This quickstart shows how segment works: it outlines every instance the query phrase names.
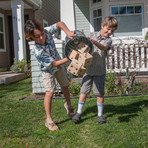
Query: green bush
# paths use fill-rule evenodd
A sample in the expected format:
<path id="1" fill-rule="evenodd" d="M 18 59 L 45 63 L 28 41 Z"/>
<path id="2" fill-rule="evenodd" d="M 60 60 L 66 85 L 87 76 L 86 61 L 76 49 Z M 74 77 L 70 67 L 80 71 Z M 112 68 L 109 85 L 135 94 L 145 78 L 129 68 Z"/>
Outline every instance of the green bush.
<path id="1" fill-rule="evenodd" d="M 115 73 L 114 75 L 111 71 L 106 74 L 105 88 L 105 94 L 109 95 L 118 94 L 118 88 L 115 84 Z"/>
<path id="2" fill-rule="evenodd" d="M 74 96 L 78 96 L 80 94 L 80 90 L 81 86 L 80 83 L 77 82 L 72 80 L 71 82 L 70 80 L 70 87 L 69 85 L 70 93 Z"/>
<path id="3" fill-rule="evenodd" d="M 27 65 L 27 61 L 24 59 L 20 60 L 22 61 L 17 61 L 14 57 L 14 63 L 10 68 L 10 70 L 17 73 L 26 72 L 28 70 Z"/>
<path id="4" fill-rule="evenodd" d="M 133 87 L 129 89 L 129 92 L 132 93 L 148 93 L 148 85 L 143 83 L 138 82 L 136 83 L 132 86 Z"/>
<path id="5" fill-rule="evenodd" d="M 148 31 L 145 36 L 145 40 L 148 40 Z"/>

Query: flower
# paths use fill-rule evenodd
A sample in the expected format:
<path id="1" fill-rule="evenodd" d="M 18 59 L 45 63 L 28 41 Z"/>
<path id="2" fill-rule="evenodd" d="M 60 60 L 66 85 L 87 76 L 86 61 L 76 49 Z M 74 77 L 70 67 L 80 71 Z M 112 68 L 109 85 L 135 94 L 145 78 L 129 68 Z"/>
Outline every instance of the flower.
<path id="1" fill-rule="evenodd" d="M 70 80 L 70 84 L 73 84 L 75 82 L 71 81 Z"/>

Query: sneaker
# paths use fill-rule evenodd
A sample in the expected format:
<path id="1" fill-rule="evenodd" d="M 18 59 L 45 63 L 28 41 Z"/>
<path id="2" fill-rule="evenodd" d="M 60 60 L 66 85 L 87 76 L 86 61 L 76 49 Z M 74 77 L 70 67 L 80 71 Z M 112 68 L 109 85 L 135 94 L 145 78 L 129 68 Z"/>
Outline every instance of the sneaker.
<path id="1" fill-rule="evenodd" d="M 71 118 L 74 116 L 73 107 L 68 107 L 67 103 L 65 103 L 64 106 L 67 112 L 67 115 Z"/>
<path id="2" fill-rule="evenodd" d="M 103 124 L 107 122 L 104 116 L 102 115 L 103 116 L 98 116 L 98 122 L 99 124 Z"/>
<path id="3" fill-rule="evenodd" d="M 78 123 L 81 119 L 81 114 L 77 113 L 72 117 L 72 121 L 76 123 Z"/>
<path id="4" fill-rule="evenodd" d="M 59 130 L 58 126 L 52 121 L 48 123 L 46 122 L 45 121 L 45 125 L 49 130 L 54 131 Z"/>

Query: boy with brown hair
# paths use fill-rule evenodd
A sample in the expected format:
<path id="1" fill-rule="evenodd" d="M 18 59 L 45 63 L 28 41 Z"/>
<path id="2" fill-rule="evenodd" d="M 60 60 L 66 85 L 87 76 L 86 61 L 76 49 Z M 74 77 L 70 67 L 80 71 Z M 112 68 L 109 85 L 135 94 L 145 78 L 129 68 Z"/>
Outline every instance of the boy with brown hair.
<path id="1" fill-rule="evenodd" d="M 70 31 L 67 27 L 63 22 L 59 22 L 48 27 L 43 28 L 43 26 L 39 21 L 35 20 L 28 20 L 25 25 L 25 36 L 27 40 L 30 40 L 35 41 L 35 45 L 33 51 L 36 58 L 40 66 L 42 72 L 43 80 L 43 84 L 45 89 L 44 106 L 46 114 L 46 120 L 45 125 L 48 129 L 53 131 L 59 129 L 57 125 L 53 122 L 51 115 L 51 108 L 52 100 L 54 92 L 56 85 L 55 79 L 57 80 L 61 87 L 61 88 L 66 100 L 66 104 L 64 104 L 64 106 L 66 108 L 68 116 L 72 118 L 73 113 L 73 109 L 71 105 L 70 99 L 70 95 L 68 87 L 69 83 L 66 72 L 62 64 L 68 62 L 68 58 L 61 59 L 56 49 L 54 41 L 52 35 L 56 33 L 58 30 L 58 28 L 62 29 L 66 34 L 71 39 L 75 36 L 74 31 Z"/>
<path id="2" fill-rule="evenodd" d="M 106 72 L 106 62 L 105 64 L 106 53 L 111 47 L 112 41 L 110 37 L 117 28 L 118 27 L 118 23 L 116 19 L 113 17 L 107 16 L 109 17 L 104 18 L 101 25 L 101 30 L 98 32 L 94 32 L 90 34 L 89 38 L 92 42 L 94 44 L 93 59 L 92 63 L 88 68 L 86 73 L 83 77 L 81 89 L 81 93 L 79 99 L 77 113 L 72 117 L 72 121 L 76 123 L 80 121 L 82 113 L 82 110 L 86 100 L 87 96 L 90 92 L 93 85 L 93 92 L 97 99 L 98 117 L 98 123 L 101 124 L 105 123 L 106 121 L 105 117 L 103 115 L 104 95 L 104 91 Z"/>

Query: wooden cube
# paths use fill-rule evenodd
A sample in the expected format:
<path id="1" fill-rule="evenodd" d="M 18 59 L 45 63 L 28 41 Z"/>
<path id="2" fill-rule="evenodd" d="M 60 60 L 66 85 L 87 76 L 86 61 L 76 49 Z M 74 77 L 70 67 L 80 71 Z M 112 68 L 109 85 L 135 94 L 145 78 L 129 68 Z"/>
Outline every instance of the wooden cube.
<path id="1" fill-rule="evenodd" d="M 78 45 L 77 49 L 80 53 L 89 52 L 90 51 L 90 47 L 87 46 L 89 45 L 87 45 L 82 42 Z"/>
<path id="2" fill-rule="evenodd" d="M 83 76 L 86 72 L 86 68 L 82 66 L 79 71 L 78 74 L 78 76 Z"/>
<path id="3" fill-rule="evenodd" d="M 69 59 L 74 60 L 72 59 L 76 59 L 77 60 L 79 56 L 79 55 L 78 51 L 74 50 L 72 50 L 72 51 L 69 55 Z"/>
<path id="4" fill-rule="evenodd" d="M 86 71 L 86 70 L 81 63 L 77 62 L 79 61 L 75 59 L 74 58 L 69 66 L 68 65 L 67 71 L 68 71 L 74 75 L 78 76 L 82 76 Z"/>
<path id="5" fill-rule="evenodd" d="M 93 59 L 92 55 L 91 55 L 88 53 L 83 53 L 81 54 L 80 54 L 78 59 L 79 63 L 81 63 L 84 67 L 87 66 L 91 65 L 92 59 Z"/>

